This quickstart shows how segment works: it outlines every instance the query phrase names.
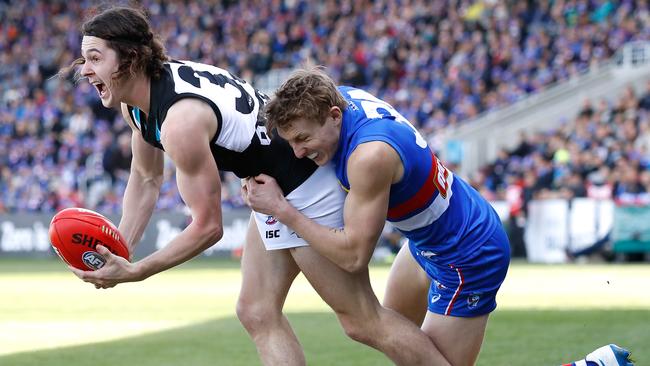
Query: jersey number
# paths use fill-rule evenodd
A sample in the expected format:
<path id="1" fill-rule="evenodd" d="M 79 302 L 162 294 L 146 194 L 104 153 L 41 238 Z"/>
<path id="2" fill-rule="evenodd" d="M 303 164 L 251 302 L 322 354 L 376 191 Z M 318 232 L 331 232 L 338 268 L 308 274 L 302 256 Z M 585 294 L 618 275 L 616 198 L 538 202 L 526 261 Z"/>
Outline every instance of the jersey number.
<path id="1" fill-rule="evenodd" d="M 415 135 L 416 144 L 423 149 L 427 147 L 426 141 L 416 128 L 410 124 L 408 120 L 387 103 L 362 90 L 357 89 L 349 91 L 349 95 L 355 99 L 359 99 L 364 112 L 368 118 L 391 118 L 398 122 L 405 124 L 411 128 Z M 435 165 L 435 174 L 433 182 L 442 197 L 446 199 L 448 191 L 448 178 L 449 172 L 434 154 L 433 157 Z"/>
<path id="2" fill-rule="evenodd" d="M 360 89 L 350 90 L 349 94 L 352 98 L 360 100 L 361 107 L 368 118 L 389 118 L 406 125 L 412 129 L 415 135 L 416 143 L 419 147 L 423 148 L 427 147 L 426 141 L 415 127 L 411 125 L 409 121 L 391 106 L 387 103 Z"/>
<path id="3" fill-rule="evenodd" d="M 198 71 L 186 65 L 178 67 L 177 74 L 180 79 L 198 89 L 201 89 L 201 78 L 208 81 L 212 85 L 225 89 L 227 85 L 234 87 L 240 92 L 239 96 L 235 98 L 235 109 L 240 113 L 245 114 L 249 114 L 253 112 L 255 108 L 255 101 L 256 99 L 261 107 L 267 102 L 269 98 L 254 88 L 255 99 L 244 87 L 246 82 L 228 72 L 228 74 L 222 73 L 213 73 L 203 70 Z M 269 145 L 271 141 L 269 137 L 263 120 L 260 112 L 256 126 L 256 133 L 262 145 Z M 202 89 L 207 92 L 209 97 L 219 98 L 223 98 L 223 93 L 216 93 L 216 91 L 211 91 L 209 87 Z"/>

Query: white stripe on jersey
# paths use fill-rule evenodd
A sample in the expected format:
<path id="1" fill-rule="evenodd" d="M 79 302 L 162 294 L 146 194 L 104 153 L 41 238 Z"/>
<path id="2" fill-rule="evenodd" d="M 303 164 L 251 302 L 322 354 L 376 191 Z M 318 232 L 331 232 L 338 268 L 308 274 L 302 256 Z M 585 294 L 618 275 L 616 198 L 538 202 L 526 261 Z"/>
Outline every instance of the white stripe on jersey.
<path id="1" fill-rule="evenodd" d="M 423 211 L 407 219 L 400 221 L 391 221 L 391 224 L 402 231 L 412 231 L 427 226 L 431 224 L 442 216 L 449 206 L 451 197 L 453 196 L 452 186 L 454 178 L 452 173 L 449 170 L 448 181 L 448 193 L 446 198 L 443 198 L 439 193 L 432 203 Z"/>

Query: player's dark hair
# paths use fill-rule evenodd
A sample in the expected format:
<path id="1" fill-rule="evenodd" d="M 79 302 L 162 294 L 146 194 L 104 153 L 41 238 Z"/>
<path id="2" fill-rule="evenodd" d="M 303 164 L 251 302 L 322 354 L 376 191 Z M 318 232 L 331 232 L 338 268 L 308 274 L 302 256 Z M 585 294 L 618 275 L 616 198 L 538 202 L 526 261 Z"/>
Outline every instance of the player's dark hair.
<path id="1" fill-rule="evenodd" d="M 159 78 L 164 68 L 164 62 L 168 60 L 163 43 L 153 31 L 149 21 L 143 10 L 126 7 L 111 7 L 95 15 L 83 24 L 81 29 L 84 36 L 93 36 L 105 40 L 110 48 L 116 51 L 119 61 L 118 69 L 113 76 L 114 79 L 120 79 L 125 76 L 135 76 L 139 71 L 144 71 L 146 75 L 155 79 Z M 84 63 L 86 59 L 82 57 L 77 59 L 68 67 L 62 70 L 62 73 L 67 73 L 72 69 Z"/>
<path id="2" fill-rule="evenodd" d="M 298 119 L 304 119 L 317 122 L 322 126 L 325 122 L 331 107 L 338 106 L 343 112 L 347 107 L 347 102 L 337 88 L 335 82 L 325 73 L 321 67 L 312 67 L 307 69 L 301 69 L 294 72 L 277 90 L 274 97 L 268 103 L 265 108 L 267 130 L 271 131 L 276 128 L 282 129 L 287 127 L 294 121 Z"/>

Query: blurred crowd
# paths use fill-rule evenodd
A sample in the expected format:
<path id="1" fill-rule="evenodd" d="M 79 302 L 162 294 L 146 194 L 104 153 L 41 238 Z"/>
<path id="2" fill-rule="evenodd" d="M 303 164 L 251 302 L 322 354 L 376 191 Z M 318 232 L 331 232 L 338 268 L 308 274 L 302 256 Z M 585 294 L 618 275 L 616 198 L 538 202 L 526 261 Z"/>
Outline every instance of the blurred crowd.
<path id="1" fill-rule="evenodd" d="M 173 58 L 194 60 L 220 66 L 251 81 L 275 69 L 292 68 L 308 62 L 325 65 L 339 83 L 362 87 L 392 104 L 416 126 L 429 135 L 488 111 L 500 108 L 605 62 L 628 40 L 650 40 L 650 17 L 647 1 L 574 0 L 536 1 L 454 0 L 396 0 L 374 1 L 331 0 L 320 2 L 293 0 L 241 1 L 177 1 L 147 0 L 141 2 Z M 71 206 L 84 206 L 104 212 L 118 212 L 130 165 L 130 132 L 114 111 L 104 109 L 90 84 L 53 77 L 61 67 L 69 65 L 79 54 L 80 24 L 94 11 L 97 1 L 5 1 L 0 1 L 0 212 L 49 211 Z M 537 186 L 532 195 L 565 193 L 598 177 L 613 184 L 613 196 L 629 185 L 610 181 L 615 174 L 625 171 L 631 181 L 636 170 L 639 182 L 649 180 L 640 167 L 647 167 L 647 151 L 630 142 L 648 141 L 647 96 L 638 96 L 630 91 L 617 102 L 586 103 L 576 122 L 577 127 L 522 137 L 521 150 L 503 152 L 503 157 L 475 177 L 475 182 L 486 193 L 498 198 L 507 195 L 510 187 Z M 173 168 L 169 163 L 158 209 L 179 209 L 182 205 L 175 187 Z M 240 206 L 239 181 L 232 175 L 224 174 L 223 202 L 226 207 Z"/>
<path id="2" fill-rule="evenodd" d="M 533 199 L 558 198 L 568 199 L 585 197 L 597 199 L 613 199 L 617 204 L 632 205 L 650 205 L 650 80 L 644 90 L 637 92 L 629 87 L 615 100 L 585 101 L 578 115 L 558 129 L 532 133 L 521 132 L 519 144 L 512 150 L 502 149 L 495 161 L 474 174 L 469 181 L 487 198 L 509 201 L 512 216 L 525 215 L 527 203 Z"/>

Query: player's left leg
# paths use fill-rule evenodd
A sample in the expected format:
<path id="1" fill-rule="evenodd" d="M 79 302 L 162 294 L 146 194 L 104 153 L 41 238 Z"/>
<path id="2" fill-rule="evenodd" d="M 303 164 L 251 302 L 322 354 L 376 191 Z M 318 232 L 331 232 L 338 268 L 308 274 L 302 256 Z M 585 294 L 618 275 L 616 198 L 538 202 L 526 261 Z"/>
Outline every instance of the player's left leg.
<path id="1" fill-rule="evenodd" d="M 381 306 L 372 289 L 367 268 L 359 273 L 348 273 L 309 247 L 291 248 L 291 253 L 305 276 L 324 301 L 335 311 L 339 320 L 347 335 L 351 338 L 381 351 L 394 362 L 399 365 L 449 365 L 428 337 L 416 325 L 397 313 Z"/>
<path id="2" fill-rule="evenodd" d="M 282 310 L 288 291 L 299 270 L 288 250 L 275 250 L 267 251 L 263 243 L 254 218 L 251 215 L 242 260 L 242 285 L 237 305 L 237 315 L 254 342 L 263 365 L 305 365 L 304 353 L 298 340 Z"/>

